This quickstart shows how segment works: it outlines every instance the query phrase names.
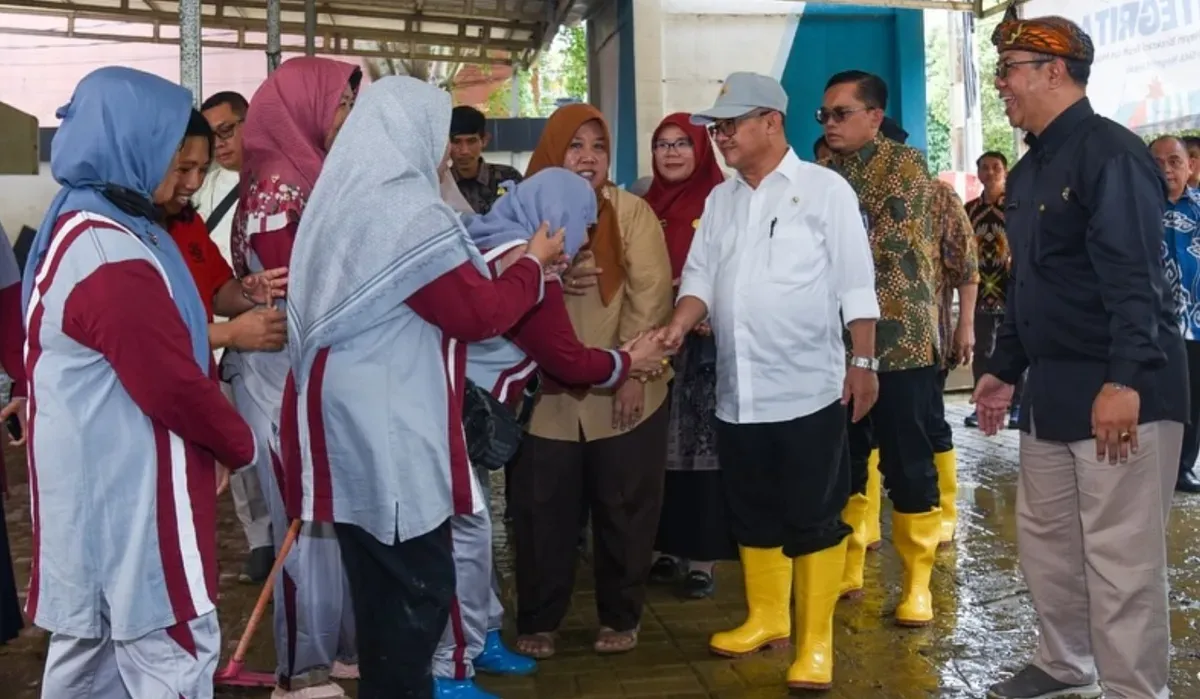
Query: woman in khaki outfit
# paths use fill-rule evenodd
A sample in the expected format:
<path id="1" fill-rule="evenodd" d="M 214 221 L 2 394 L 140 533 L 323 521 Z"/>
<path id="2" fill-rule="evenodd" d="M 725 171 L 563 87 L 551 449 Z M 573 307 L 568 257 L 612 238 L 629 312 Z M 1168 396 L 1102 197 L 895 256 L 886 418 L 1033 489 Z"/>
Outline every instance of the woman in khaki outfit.
<path id="1" fill-rule="evenodd" d="M 621 653 L 635 648 L 662 497 L 667 445 L 667 383 L 669 372 L 649 381 L 628 380 L 615 389 L 590 389 L 556 385 L 552 377 L 546 377 L 510 481 L 516 555 L 518 650 L 536 658 L 554 655 L 556 632 L 568 609 L 574 582 L 580 515 L 585 502 L 591 511 L 597 611 L 601 627 L 594 646 L 598 653 Z M 608 179 L 611 139 L 602 114 L 592 105 L 574 104 L 561 107 L 550 118 L 527 169 L 526 178 L 545 167 L 562 166 L 592 181 L 600 210 L 586 250 L 576 264 L 597 266 L 596 285 L 566 299 L 576 335 L 587 346 L 613 348 L 670 320 L 672 309 L 671 269 L 665 240 L 657 217 L 643 200 L 616 187 Z"/>

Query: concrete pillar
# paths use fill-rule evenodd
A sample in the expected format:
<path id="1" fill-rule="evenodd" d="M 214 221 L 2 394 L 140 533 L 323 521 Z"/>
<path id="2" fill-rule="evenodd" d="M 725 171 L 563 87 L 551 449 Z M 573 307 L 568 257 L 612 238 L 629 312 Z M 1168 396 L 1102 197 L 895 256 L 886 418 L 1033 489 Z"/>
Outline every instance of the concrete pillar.
<path id="1" fill-rule="evenodd" d="M 309 56 L 315 55 L 315 38 L 317 27 L 317 21 L 316 0 L 306 0 L 305 5 L 305 54 Z"/>
<path id="2" fill-rule="evenodd" d="M 192 92 L 194 105 L 198 108 L 203 99 L 202 70 L 202 45 L 201 0 L 180 0 L 178 7 L 180 28 L 180 83 Z"/>
<path id="3" fill-rule="evenodd" d="M 653 174 L 653 165 L 650 151 L 653 132 L 663 117 L 668 113 L 664 106 L 663 83 L 663 20 L 664 12 L 661 0 L 638 0 L 632 3 L 634 51 L 637 58 L 635 65 L 636 124 L 637 148 L 637 173 L 639 177 Z"/>
<path id="4" fill-rule="evenodd" d="M 281 9 L 280 0 L 267 0 L 267 11 L 266 15 L 267 23 L 266 34 L 268 74 L 272 72 L 279 66 L 281 58 Z"/>

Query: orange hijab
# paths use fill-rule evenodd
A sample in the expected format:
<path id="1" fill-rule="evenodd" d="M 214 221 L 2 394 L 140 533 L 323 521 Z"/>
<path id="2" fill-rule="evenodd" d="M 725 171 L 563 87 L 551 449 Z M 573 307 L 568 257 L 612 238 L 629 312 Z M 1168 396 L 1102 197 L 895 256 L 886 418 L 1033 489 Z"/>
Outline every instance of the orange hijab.
<path id="1" fill-rule="evenodd" d="M 562 167 L 569 147 L 577 131 L 584 123 L 595 120 L 601 124 L 611 154 L 612 142 L 608 125 L 601 112 L 590 104 L 577 103 L 566 105 L 556 110 L 549 118 L 525 172 L 526 179 L 546 167 Z M 597 279 L 602 302 L 607 306 L 620 289 L 625 277 L 622 243 L 618 220 L 614 207 L 607 197 L 597 190 L 598 217 L 585 248 L 593 252 L 596 266 L 603 270 Z"/>

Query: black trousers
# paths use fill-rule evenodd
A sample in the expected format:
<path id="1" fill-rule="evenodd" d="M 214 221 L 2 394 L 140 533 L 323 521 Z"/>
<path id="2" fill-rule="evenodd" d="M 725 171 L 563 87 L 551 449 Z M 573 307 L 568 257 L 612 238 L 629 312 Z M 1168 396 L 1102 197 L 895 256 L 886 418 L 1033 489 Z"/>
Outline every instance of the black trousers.
<path id="1" fill-rule="evenodd" d="M 527 634 L 557 631 L 569 608 L 575 579 L 582 506 L 585 500 L 591 515 L 595 596 L 599 624 L 620 632 L 636 629 L 640 625 L 662 500 L 667 450 L 668 406 L 666 402 L 636 428 L 621 435 L 590 441 L 552 440 L 525 434 L 512 473 L 513 534 L 518 605 L 517 618 L 518 633 Z"/>
<path id="2" fill-rule="evenodd" d="M 1200 341 L 1189 341 L 1185 342 L 1187 357 L 1190 394 L 1190 420 L 1186 426 L 1182 446 L 1180 468 L 1180 474 L 1187 472 L 1193 468 L 1200 450 L 1200 399 Z"/>
<path id="3" fill-rule="evenodd" d="M 358 699 L 433 699 L 432 657 L 446 627 L 455 590 L 455 571 L 452 557 L 450 523 L 446 522 L 430 533 L 405 541 L 386 545 L 358 526 L 338 523 L 336 529 L 351 592 L 357 633 L 360 680 L 358 686 Z"/>
<path id="4" fill-rule="evenodd" d="M 785 422 L 738 424 L 717 421 L 717 450 L 734 538 L 742 546 L 754 548 L 781 548 L 788 557 L 803 556 L 829 548 L 840 542 L 853 531 L 842 521 L 841 514 L 850 497 L 850 476 L 845 444 L 846 409 L 838 401 L 815 413 Z"/>
<path id="5" fill-rule="evenodd" d="M 931 416 L 931 393 L 937 389 L 938 367 L 932 366 L 923 368 L 879 373 L 879 396 L 875 406 L 861 422 L 848 424 L 847 432 L 851 466 L 851 485 L 853 493 L 866 494 L 867 464 L 871 450 L 877 444 L 880 451 L 880 469 L 883 476 L 883 484 L 893 504 L 894 511 L 905 514 L 917 514 L 927 512 L 937 506 L 939 499 L 938 481 L 933 459 L 934 447 L 929 435 Z"/>
<path id="6" fill-rule="evenodd" d="M 945 418 L 945 406 L 944 397 L 945 387 L 949 372 L 949 369 L 942 369 L 937 372 L 937 377 L 930 395 L 930 409 L 927 433 L 934 453 L 941 453 L 949 451 L 954 448 L 952 428 Z"/>

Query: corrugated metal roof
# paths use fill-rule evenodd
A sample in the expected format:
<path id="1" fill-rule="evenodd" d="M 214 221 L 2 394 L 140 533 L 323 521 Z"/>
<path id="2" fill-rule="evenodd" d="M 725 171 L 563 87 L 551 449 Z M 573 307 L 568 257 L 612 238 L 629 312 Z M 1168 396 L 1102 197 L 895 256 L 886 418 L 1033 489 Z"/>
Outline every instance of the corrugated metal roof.
<path id="1" fill-rule="evenodd" d="M 578 0 L 316 0 L 316 53 L 404 58 L 467 63 L 528 65 L 552 38 L 561 24 L 579 19 L 589 3 Z M 179 43 L 179 2 L 165 0 L 0 0 L 0 11 L 63 17 L 64 28 L 52 30 L 4 27 L 0 32 L 130 42 Z M 266 45 L 267 0 L 204 0 L 202 7 L 205 46 L 260 49 Z M 281 0 L 281 41 L 284 52 L 303 50 L 305 37 L 305 0 Z M 112 28 L 76 27 L 75 19 L 108 20 L 121 24 Z"/>

